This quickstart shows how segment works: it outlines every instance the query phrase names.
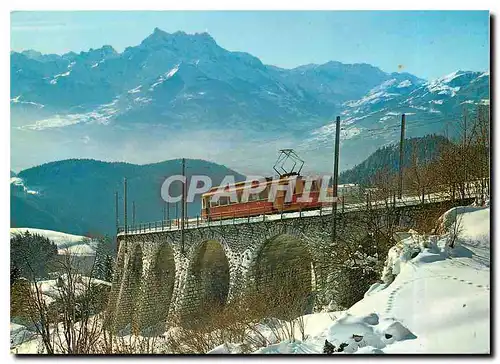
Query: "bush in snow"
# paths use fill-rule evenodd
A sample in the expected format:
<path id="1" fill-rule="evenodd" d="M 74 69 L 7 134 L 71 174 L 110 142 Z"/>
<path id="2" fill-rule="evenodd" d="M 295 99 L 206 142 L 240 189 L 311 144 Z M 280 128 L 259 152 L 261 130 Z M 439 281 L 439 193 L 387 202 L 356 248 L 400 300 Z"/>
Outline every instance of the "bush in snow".
<path id="1" fill-rule="evenodd" d="M 333 256 L 335 267 L 330 287 L 335 305 L 329 308 L 335 309 L 344 308 L 348 308 L 361 299 L 371 284 L 377 281 L 383 269 L 383 262 L 378 257 L 384 257 L 392 244 L 392 239 L 382 232 L 371 233 L 364 236 L 358 233 L 353 232 L 344 236 L 348 239 L 338 241 L 336 253 Z"/>
<path id="2" fill-rule="evenodd" d="M 58 353 L 77 354 L 102 353 L 110 350 L 108 343 L 101 341 L 106 337 L 102 323 L 106 314 L 104 310 L 107 304 L 107 294 L 109 290 L 109 283 L 82 276 L 79 272 L 73 256 L 69 254 L 58 258 L 54 263 L 54 270 L 61 273 L 58 278 L 50 280 L 42 280 L 33 274 L 27 279 L 17 280 L 13 287 L 11 314 L 16 316 L 26 326 L 37 335 L 37 339 L 43 346 L 43 352 L 50 354 Z"/>

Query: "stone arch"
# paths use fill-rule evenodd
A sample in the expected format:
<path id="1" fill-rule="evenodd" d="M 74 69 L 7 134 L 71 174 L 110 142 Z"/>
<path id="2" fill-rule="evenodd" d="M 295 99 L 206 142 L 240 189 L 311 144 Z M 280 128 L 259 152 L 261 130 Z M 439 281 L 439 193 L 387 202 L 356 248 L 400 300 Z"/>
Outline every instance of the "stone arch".
<path id="1" fill-rule="evenodd" d="M 223 245 L 217 240 L 212 239 L 203 241 L 193 249 L 187 272 L 186 283 L 181 311 L 181 318 L 184 324 L 191 324 L 200 323 L 207 319 L 225 306 L 228 298 L 230 285 L 230 269 L 229 262 Z"/>
<path id="2" fill-rule="evenodd" d="M 143 265 L 143 256 L 142 249 L 140 244 L 137 244 L 128 251 L 128 258 L 126 262 L 124 276 L 121 285 L 117 308 L 115 324 L 115 330 L 121 331 L 125 334 L 129 333 L 130 330 L 137 330 L 136 320 L 138 305 L 138 299 L 140 295 Z"/>
<path id="3" fill-rule="evenodd" d="M 306 243 L 291 234 L 281 233 L 265 240 L 257 250 L 249 273 L 252 277 L 251 288 L 257 305 L 261 306 L 261 314 L 289 320 L 301 315 L 312 312 L 314 304 L 315 286 L 314 259 Z"/>
<path id="4" fill-rule="evenodd" d="M 141 309 L 138 320 L 141 331 L 147 334 L 156 335 L 164 332 L 167 318 L 172 301 L 176 272 L 174 252 L 170 244 L 164 242 L 159 248 L 152 260 L 144 281 L 143 294 L 141 301 Z"/>

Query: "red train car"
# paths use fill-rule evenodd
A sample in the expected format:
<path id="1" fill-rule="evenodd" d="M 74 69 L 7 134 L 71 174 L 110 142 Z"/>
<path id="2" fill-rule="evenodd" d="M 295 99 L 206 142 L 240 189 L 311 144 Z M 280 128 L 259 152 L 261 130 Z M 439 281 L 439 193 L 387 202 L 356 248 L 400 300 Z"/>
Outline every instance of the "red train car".
<path id="1" fill-rule="evenodd" d="M 321 207 L 323 203 L 319 201 L 320 191 L 320 182 L 315 179 L 312 183 L 309 194 L 309 202 L 302 202 L 299 198 L 303 196 L 306 183 L 306 178 L 296 174 L 282 176 L 276 179 L 268 178 L 260 183 L 265 185 L 261 192 L 257 193 L 245 193 L 248 197 L 248 201 L 243 201 L 245 190 L 251 187 L 245 182 L 241 182 L 224 187 L 224 195 L 220 195 L 218 199 L 212 199 L 215 195 L 220 194 L 219 187 L 215 187 L 206 193 L 202 195 L 202 218 L 212 220 L 246 217 L 285 212 L 289 212 L 314 209 Z M 271 188 L 273 184 L 288 185 L 295 179 L 295 185 L 291 184 L 289 188 L 293 188 L 293 192 L 291 201 L 286 201 L 286 193 L 289 191 L 277 190 L 274 199 L 270 201 L 269 196 L 272 192 Z M 232 200 L 226 193 L 235 194 L 237 198 Z M 332 196 L 332 189 L 328 187 L 327 196 Z M 252 187 L 257 187 L 260 182 L 255 181 Z"/>

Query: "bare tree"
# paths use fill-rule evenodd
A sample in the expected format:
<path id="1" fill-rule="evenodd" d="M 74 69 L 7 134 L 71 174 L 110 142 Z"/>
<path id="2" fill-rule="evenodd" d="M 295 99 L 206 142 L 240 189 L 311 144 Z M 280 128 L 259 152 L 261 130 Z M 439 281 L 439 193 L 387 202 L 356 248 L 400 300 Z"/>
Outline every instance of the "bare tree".
<path id="1" fill-rule="evenodd" d="M 97 284 L 91 274 L 95 266 L 95 260 L 90 269 L 90 273 L 87 277 L 82 274 L 75 256 L 67 252 L 54 263 L 54 268 L 58 275 L 54 286 L 53 281 L 42 280 L 34 273 L 23 287 L 23 293 L 26 298 L 26 314 L 43 344 L 45 353 L 50 354 L 58 353 L 71 354 L 88 354 L 102 351 L 101 343 L 103 332 L 102 320 L 109 287 L 105 284 Z"/>

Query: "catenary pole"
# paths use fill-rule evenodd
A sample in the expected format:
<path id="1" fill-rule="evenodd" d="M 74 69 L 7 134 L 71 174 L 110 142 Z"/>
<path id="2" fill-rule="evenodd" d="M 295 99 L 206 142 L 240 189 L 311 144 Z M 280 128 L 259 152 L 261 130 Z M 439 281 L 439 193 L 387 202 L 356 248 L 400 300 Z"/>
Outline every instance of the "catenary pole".
<path id="1" fill-rule="evenodd" d="M 399 172 L 399 181 L 398 196 L 400 200 L 402 198 L 403 180 L 403 163 L 404 153 L 405 131 L 405 125 L 406 121 L 405 119 L 405 115 L 403 112 L 401 120 L 401 132 L 400 141 L 400 145 Z"/>
<path id="2" fill-rule="evenodd" d="M 336 121 L 336 134 L 335 138 L 334 159 L 334 168 L 333 185 L 333 189 L 332 193 L 334 200 L 332 207 L 333 225 L 333 229 L 332 234 L 334 242 L 336 238 L 336 221 L 337 207 L 338 185 L 338 178 L 339 170 L 338 172 L 339 157 L 339 153 L 340 131 L 340 116 L 337 116 Z"/>

